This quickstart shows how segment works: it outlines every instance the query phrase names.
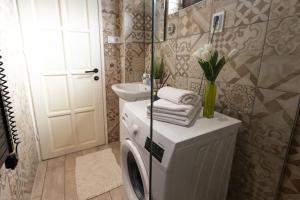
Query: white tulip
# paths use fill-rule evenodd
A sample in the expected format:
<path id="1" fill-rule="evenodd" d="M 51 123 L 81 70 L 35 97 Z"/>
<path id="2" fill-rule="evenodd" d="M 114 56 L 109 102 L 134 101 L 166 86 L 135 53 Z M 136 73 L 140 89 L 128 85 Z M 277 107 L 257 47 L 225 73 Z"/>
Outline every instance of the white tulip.
<path id="1" fill-rule="evenodd" d="M 197 59 L 200 59 L 201 57 L 201 55 L 204 49 L 202 48 L 200 48 L 191 55 Z"/>
<path id="2" fill-rule="evenodd" d="M 209 61 L 211 58 L 211 51 L 207 50 L 204 50 L 202 53 L 200 58 L 205 61 Z"/>
<path id="3" fill-rule="evenodd" d="M 208 43 L 210 44 L 205 44 L 204 47 L 205 50 L 212 52 L 213 50 L 212 44 Z"/>
<path id="4" fill-rule="evenodd" d="M 233 59 L 237 56 L 238 52 L 238 50 L 237 49 L 233 49 L 227 56 L 227 58 L 228 60 Z"/>

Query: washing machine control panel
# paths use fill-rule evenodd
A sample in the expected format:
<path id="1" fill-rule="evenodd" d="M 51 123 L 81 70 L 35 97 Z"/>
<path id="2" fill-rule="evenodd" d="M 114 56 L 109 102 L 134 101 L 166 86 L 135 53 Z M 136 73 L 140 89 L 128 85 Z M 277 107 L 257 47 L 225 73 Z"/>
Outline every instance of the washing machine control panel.
<path id="1" fill-rule="evenodd" d="M 165 150 L 153 141 L 152 144 L 152 148 L 153 156 L 160 162 L 162 161 L 164 153 Z M 147 137 L 146 140 L 145 144 L 145 148 L 149 153 L 150 151 L 151 141 L 149 137 Z"/>

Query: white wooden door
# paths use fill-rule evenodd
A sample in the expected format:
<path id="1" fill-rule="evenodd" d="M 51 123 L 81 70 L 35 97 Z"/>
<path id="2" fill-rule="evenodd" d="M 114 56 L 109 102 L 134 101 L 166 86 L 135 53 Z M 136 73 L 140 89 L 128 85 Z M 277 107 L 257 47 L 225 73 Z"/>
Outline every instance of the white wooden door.
<path id="1" fill-rule="evenodd" d="M 40 138 L 40 143 L 43 160 L 103 144 L 105 143 L 105 128 L 103 82 L 101 81 L 102 73 L 99 28 L 99 10 L 97 0 L 19 0 L 20 14 L 24 32 L 25 44 L 25 51 L 28 58 L 30 78 L 37 125 Z M 98 69 L 98 73 L 84 73 L 94 69 Z M 95 76 L 99 76 L 99 80 L 94 80 Z"/>

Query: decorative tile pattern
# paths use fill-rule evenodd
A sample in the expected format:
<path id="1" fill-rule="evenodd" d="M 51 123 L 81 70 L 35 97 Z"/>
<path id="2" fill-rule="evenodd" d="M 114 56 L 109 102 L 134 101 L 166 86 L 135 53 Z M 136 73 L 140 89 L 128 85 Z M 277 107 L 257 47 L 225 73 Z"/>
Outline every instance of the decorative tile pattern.
<path id="1" fill-rule="evenodd" d="M 118 141 L 119 139 L 119 105 L 118 98 L 112 97 L 108 97 L 107 100 L 107 102 L 111 102 L 107 105 L 107 118 L 108 132 L 110 133 L 108 136 L 108 140 L 111 142 Z"/>
<path id="2" fill-rule="evenodd" d="M 267 152 L 273 153 L 275 155 L 284 158 L 289 140 L 298 102 L 299 96 L 298 94 L 264 89 L 258 89 L 256 92 L 256 97 L 253 115 L 251 122 L 251 126 L 249 136 L 249 143 Z"/>
<path id="3" fill-rule="evenodd" d="M 224 67 L 220 73 L 218 79 L 218 81 L 226 82 L 228 83 L 235 84 L 252 86 L 256 86 L 258 79 L 258 75 L 259 73 L 261 56 L 239 56 L 234 59 L 235 60 L 230 60 Z"/>
<path id="4" fill-rule="evenodd" d="M 202 47 L 206 44 L 208 43 L 208 33 L 200 35 L 195 35 L 188 37 L 183 38 L 179 38 L 177 41 L 177 51 L 176 55 L 175 74 L 177 76 L 181 76 L 195 78 L 200 78 L 202 74 L 202 71 L 200 67 L 195 58 L 191 56 L 198 48 Z"/>
<path id="5" fill-rule="evenodd" d="M 271 8 L 270 19 L 272 19 L 283 18 L 300 14 L 300 1 L 298 0 L 283 0 L 285 1 L 279 0 L 272 0 L 272 4 Z"/>
<path id="6" fill-rule="evenodd" d="M 118 97 L 113 91 L 111 87 L 113 84 L 120 83 L 121 81 L 121 79 L 120 66 L 116 66 L 115 68 L 111 70 L 107 70 L 105 76 L 106 74 L 106 97 L 112 98 L 113 96 L 116 99 L 118 99 Z M 109 104 L 110 102 L 111 101 L 106 102 Z"/>
<path id="7" fill-rule="evenodd" d="M 112 91 L 111 86 L 116 83 L 121 83 L 121 53 L 124 54 L 124 46 L 119 44 L 107 44 L 107 35 L 117 36 L 121 36 L 121 21 L 120 17 L 122 13 L 119 12 L 122 1 L 121 3 L 119 0 L 109 0 L 107 1 L 101 1 L 102 5 L 103 28 L 104 36 L 104 49 L 105 71 L 106 80 L 105 78 L 106 94 L 107 121 L 108 133 L 108 141 L 111 142 L 117 141 L 119 138 L 119 121 L 118 98 L 116 94 Z"/>
<path id="8" fill-rule="evenodd" d="M 125 66 L 127 71 L 145 70 L 144 65 L 145 67 L 145 44 L 143 43 L 127 43 L 126 45 L 125 56 L 126 62 Z"/>
<path id="9" fill-rule="evenodd" d="M 300 180 L 299 176 L 300 172 L 300 156 L 299 158 L 300 152 L 300 118 L 298 118 L 298 122 L 296 126 L 292 143 L 289 155 L 288 163 L 287 168 L 285 172 L 285 175 L 282 188 L 281 191 L 281 200 L 298 199 L 300 199 Z"/>
<path id="10" fill-rule="evenodd" d="M 106 1 L 101 1 L 102 7 L 102 12 L 106 13 L 119 14 L 118 10 L 119 8 L 119 0 L 104 0 Z"/>
<path id="11" fill-rule="evenodd" d="M 239 55 L 251 55 L 256 56 L 260 55 L 263 49 L 264 39 L 265 41 L 266 28 L 267 24 L 268 23 L 264 22 L 263 23 L 259 23 L 246 26 L 240 26 L 238 27 L 225 30 L 223 33 L 219 34 L 216 35 L 213 42 L 214 47 L 224 55 L 228 53 L 233 49 L 238 49 L 239 51 Z"/>
<path id="12" fill-rule="evenodd" d="M 120 46 L 117 44 L 113 44 L 105 43 L 104 46 L 104 55 L 107 57 L 114 57 L 119 58 L 120 56 Z"/>
<path id="13" fill-rule="evenodd" d="M 188 88 L 188 78 L 179 76 L 176 76 L 175 79 L 174 86 L 177 88 L 183 89 L 187 90 Z"/>
<path id="14" fill-rule="evenodd" d="M 278 90 L 292 92 L 300 93 L 300 69 L 299 62 L 300 64 L 300 59 L 299 55 L 283 56 L 274 55 L 272 56 L 264 56 L 262 59 L 262 64 L 259 79 L 258 86 L 265 88 Z"/>
<path id="15" fill-rule="evenodd" d="M 181 37 L 196 34 L 208 32 L 210 28 L 211 11 L 211 7 L 212 3 L 211 0 L 206 0 L 192 6 L 188 7 L 184 9 L 179 10 L 178 32 L 178 37 Z"/>
<path id="16" fill-rule="evenodd" d="M 276 194 L 277 185 L 278 183 L 283 163 L 283 161 L 272 155 L 259 150 L 251 146 L 246 143 L 241 142 L 237 144 L 236 151 L 234 159 L 231 178 L 230 182 L 228 198 L 226 199 L 233 200 L 273 200 Z"/>
<path id="17" fill-rule="evenodd" d="M 144 13 L 141 11 L 133 13 L 131 12 L 125 12 L 124 14 L 125 20 L 124 18 L 125 30 L 124 28 L 125 34 L 125 42 L 144 42 L 145 40 L 145 32 L 144 28 L 145 24 L 144 17 Z"/>
<path id="18" fill-rule="evenodd" d="M 161 43 L 159 51 L 157 53 L 157 57 L 159 58 L 163 58 L 164 60 L 165 66 L 168 70 L 168 71 L 171 75 L 175 75 L 176 73 L 175 64 L 176 66 L 176 56 L 177 40 L 175 39 L 171 39 L 173 40 L 168 40 L 162 43 Z"/>
<path id="19" fill-rule="evenodd" d="M 167 40 L 177 38 L 178 34 L 178 28 L 179 14 L 177 11 L 176 13 L 169 15 L 168 16 L 167 23 L 167 27 L 168 29 L 171 28 L 174 30 L 172 31 L 167 31 Z"/>
<path id="20" fill-rule="evenodd" d="M 104 12 L 102 13 L 103 19 L 103 28 L 104 38 L 104 42 L 107 42 L 107 36 L 120 36 L 121 32 L 120 21 L 119 15 L 115 14 L 113 14 Z"/>
<path id="21" fill-rule="evenodd" d="M 252 113 L 255 97 L 255 91 L 254 87 L 253 87 L 242 85 L 219 82 L 218 84 L 217 82 L 218 88 L 218 93 L 217 106 L 223 109 L 227 109 L 237 111 L 248 114 Z"/>
<path id="22" fill-rule="evenodd" d="M 282 19 L 271 21 L 269 23 L 267 34 L 265 50 L 264 51 L 264 55 L 300 55 L 300 16 L 296 16 L 294 17 L 290 17 Z"/>
<path id="23" fill-rule="evenodd" d="M 266 21 L 268 20 L 270 9 L 271 0 L 238 0 L 236 11 L 235 26 L 238 26 L 251 24 Z"/>

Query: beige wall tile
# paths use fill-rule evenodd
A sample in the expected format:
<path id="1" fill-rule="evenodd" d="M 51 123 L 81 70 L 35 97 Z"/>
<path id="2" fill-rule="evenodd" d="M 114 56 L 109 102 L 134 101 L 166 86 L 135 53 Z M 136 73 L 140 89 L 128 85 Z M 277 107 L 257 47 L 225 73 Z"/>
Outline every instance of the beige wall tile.
<path id="1" fill-rule="evenodd" d="M 300 93 L 300 66 L 299 68 L 300 59 L 299 55 L 294 55 L 290 56 L 290 55 L 285 56 L 273 55 L 268 56 L 263 56 L 262 61 L 261 69 L 259 79 L 258 86 L 264 88 L 279 90 L 284 91 Z"/>
<path id="2" fill-rule="evenodd" d="M 264 89 L 258 89 L 256 92 L 256 97 L 254 109 L 250 127 L 249 132 L 249 143 L 267 152 L 269 152 L 279 157 L 284 158 L 286 153 L 287 147 L 290 137 L 297 106 L 300 95 L 295 93 L 284 92 Z"/>
<path id="3" fill-rule="evenodd" d="M 275 20 L 270 21 L 269 24 L 267 32 L 266 42 L 264 51 L 264 55 L 300 55 L 300 42 L 299 38 L 300 20 L 300 16 L 293 16 L 295 17 L 291 17 Z"/>
<path id="4" fill-rule="evenodd" d="M 284 18 L 287 17 L 300 14 L 300 1 L 298 0 L 272 0 L 271 10 L 270 19 Z"/>
<path id="5" fill-rule="evenodd" d="M 235 28 L 225 29 L 225 31 L 221 33 L 216 35 L 214 38 L 214 42 L 213 43 L 214 47 L 224 55 L 228 54 L 232 49 L 236 49 L 239 50 L 239 55 L 251 55 L 256 56 L 260 55 L 263 50 L 263 48 L 266 32 L 267 22 L 261 22 L 263 23 L 258 23 L 250 25 L 244 26 L 240 26 Z"/>
<path id="6" fill-rule="evenodd" d="M 182 37 L 196 34 L 200 34 L 204 33 L 209 32 L 210 28 L 211 15 L 212 9 L 212 1 L 210 0 L 206 0 L 191 6 L 190 6 L 184 9 L 179 10 L 178 31 L 178 37 Z"/>
<path id="7" fill-rule="evenodd" d="M 267 21 L 269 17 L 271 2 L 271 0 L 238 0 L 237 6 L 236 9 L 235 26 L 238 26 L 251 24 L 260 22 Z"/>
<path id="8" fill-rule="evenodd" d="M 235 158 L 233 164 L 232 175 L 229 188 L 229 194 L 228 199 L 240 199 L 238 200 L 259 199 L 270 200 L 274 199 L 276 195 L 277 187 L 282 167 L 282 160 L 272 155 L 255 148 L 250 145 L 246 143 L 241 142 L 237 146 Z"/>

